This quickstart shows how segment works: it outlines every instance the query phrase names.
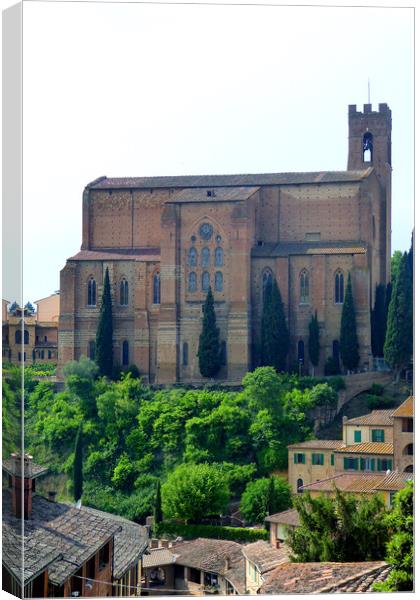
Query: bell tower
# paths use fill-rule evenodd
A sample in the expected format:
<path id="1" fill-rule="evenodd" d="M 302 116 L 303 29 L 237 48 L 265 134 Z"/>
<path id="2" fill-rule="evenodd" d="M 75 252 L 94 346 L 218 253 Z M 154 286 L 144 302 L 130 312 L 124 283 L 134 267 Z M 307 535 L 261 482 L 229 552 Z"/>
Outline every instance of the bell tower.
<path id="1" fill-rule="evenodd" d="M 348 170 L 360 170 L 373 167 L 378 178 L 382 190 L 383 210 L 383 217 L 380 227 L 384 242 L 383 246 L 385 254 L 382 258 L 385 262 L 386 282 L 390 281 L 391 235 L 391 176 L 392 172 L 391 159 L 391 140 L 392 120 L 391 111 L 386 103 L 380 103 L 377 111 L 372 111 L 372 104 L 364 104 L 362 112 L 358 112 L 356 105 L 349 105 L 348 112 L 349 136 L 348 163 Z"/>

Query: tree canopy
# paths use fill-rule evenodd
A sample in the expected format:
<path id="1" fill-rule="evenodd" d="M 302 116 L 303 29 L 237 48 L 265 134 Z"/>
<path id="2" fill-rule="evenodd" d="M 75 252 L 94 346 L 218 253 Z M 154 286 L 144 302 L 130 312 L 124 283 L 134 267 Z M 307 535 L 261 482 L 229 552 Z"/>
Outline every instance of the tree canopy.
<path id="1" fill-rule="evenodd" d="M 251 524 L 263 524 L 266 516 L 283 511 L 291 507 L 292 504 L 290 486 L 286 480 L 280 477 L 273 477 L 258 479 L 249 483 L 241 497 L 240 509 L 241 513 L 247 522 Z"/>

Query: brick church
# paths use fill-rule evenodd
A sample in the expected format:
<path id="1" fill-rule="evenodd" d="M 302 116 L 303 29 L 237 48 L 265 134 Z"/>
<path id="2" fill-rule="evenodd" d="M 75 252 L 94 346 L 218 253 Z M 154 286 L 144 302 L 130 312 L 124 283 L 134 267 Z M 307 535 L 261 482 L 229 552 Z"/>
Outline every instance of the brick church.
<path id="1" fill-rule="evenodd" d="M 83 226 L 81 250 L 69 259 L 60 274 L 59 361 L 61 365 L 84 355 L 93 358 L 105 268 L 109 269 L 112 293 L 114 328 L 114 362 L 121 365 L 135 364 L 151 383 L 200 382 L 197 352 L 202 318 L 202 306 L 210 285 L 214 294 L 216 314 L 225 361 L 219 375 L 220 380 L 235 382 L 259 363 L 258 350 L 264 286 L 272 278 L 276 279 L 283 299 L 290 335 L 289 364 L 300 362 L 305 373 L 310 367 L 308 352 L 308 326 L 312 314 L 317 311 L 320 328 L 321 353 L 317 372 L 322 373 L 327 357 L 339 357 L 340 322 L 347 275 L 351 274 L 356 313 L 361 369 L 372 365 L 370 315 L 377 284 L 388 282 L 390 277 L 391 195 L 391 112 L 387 104 L 380 104 L 376 112 L 369 103 L 359 112 L 354 104 L 348 110 L 349 138 L 347 170 L 299 173 L 112 178 L 102 177 L 87 185 L 83 193 Z"/>

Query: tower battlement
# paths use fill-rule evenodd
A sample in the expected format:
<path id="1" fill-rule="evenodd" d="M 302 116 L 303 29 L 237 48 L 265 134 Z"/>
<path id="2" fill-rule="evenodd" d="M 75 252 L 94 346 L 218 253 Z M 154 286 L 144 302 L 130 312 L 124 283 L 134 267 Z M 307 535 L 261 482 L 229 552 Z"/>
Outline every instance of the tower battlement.
<path id="1" fill-rule="evenodd" d="M 359 117 L 363 115 L 368 115 L 372 116 L 379 115 L 383 116 L 384 115 L 391 115 L 391 111 L 387 104 L 388 103 L 378 103 L 378 111 L 372 111 L 372 104 L 363 104 L 363 111 L 357 111 L 357 105 L 348 105 L 348 113 L 349 117 L 355 116 Z"/>

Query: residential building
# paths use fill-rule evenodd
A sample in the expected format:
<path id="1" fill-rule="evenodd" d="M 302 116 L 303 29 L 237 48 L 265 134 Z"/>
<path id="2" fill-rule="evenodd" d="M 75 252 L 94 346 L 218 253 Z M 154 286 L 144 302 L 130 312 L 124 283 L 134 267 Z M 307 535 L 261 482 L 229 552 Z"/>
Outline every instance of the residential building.
<path id="1" fill-rule="evenodd" d="M 263 584 L 268 573 L 281 564 L 290 561 L 288 548 L 284 545 L 278 548 L 273 547 L 265 541 L 261 540 L 244 546 L 242 551 L 245 558 L 245 583 L 246 593 L 256 594 Z"/>
<path id="2" fill-rule="evenodd" d="M 82 209 L 83 217 L 81 250 L 69 258 L 61 273 L 60 287 L 59 358 L 60 365 L 84 355 L 93 356 L 105 270 L 109 270 L 114 322 L 113 352 L 115 363 L 123 366 L 133 363 L 149 381 L 159 383 L 202 382 L 197 355 L 198 342 L 202 324 L 202 307 L 209 288 L 213 290 L 224 364 L 218 375 L 219 380 L 238 382 L 251 369 L 260 364 L 259 352 L 262 310 L 267 287 L 275 278 L 281 293 L 290 334 L 289 365 L 299 362 L 302 372 L 309 370 L 308 327 L 311 316 L 317 311 L 320 328 L 320 371 L 330 356 L 340 361 L 339 332 L 347 276 L 351 275 L 359 340 L 360 368 L 372 366 L 370 317 L 376 285 L 390 280 L 391 150 L 392 114 L 387 104 L 380 103 L 377 112 L 367 103 L 360 112 L 354 104 L 348 108 L 348 170 L 329 172 L 111 178 L 101 177 L 88 184 L 83 193 Z"/>
<path id="3" fill-rule="evenodd" d="M 289 530 L 298 527 L 300 523 L 299 519 L 299 515 L 296 509 L 291 509 L 265 517 L 265 522 L 269 523 L 270 531 L 270 545 L 276 548 L 281 548 L 287 537 Z"/>
<path id="4" fill-rule="evenodd" d="M 344 443 L 340 440 L 317 440 L 315 439 L 292 444 L 288 446 L 288 479 L 294 493 L 299 492 L 301 487 L 314 481 L 324 479 L 335 475 L 335 453 Z"/>
<path id="5" fill-rule="evenodd" d="M 414 397 L 411 396 L 392 413 L 393 425 L 393 440 L 395 468 L 401 471 L 410 472 L 414 472 Z"/>
<path id="6" fill-rule="evenodd" d="M 58 326 L 60 299 L 60 295 L 56 293 L 37 301 L 37 311 L 28 303 L 23 309 L 15 302 L 7 308 L 8 302 L 3 299 L 2 346 L 2 356 L 4 361 L 16 364 L 24 363 L 29 364 L 36 362 L 57 363 L 58 343 Z"/>
<path id="7" fill-rule="evenodd" d="M 23 591 L 26 597 L 68 597 L 72 596 L 95 597 L 113 596 L 114 587 L 134 571 L 147 547 L 147 537 L 145 529 L 133 523 L 124 523 L 110 515 L 82 507 L 56 502 L 52 493 L 48 499 L 36 494 L 36 479 L 45 474 L 46 469 L 33 463 L 31 456 L 25 455 L 23 459 L 15 454 L 3 462 L 3 470 L 7 475 L 8 487 L 3 490 L 3 518 L 2 522 L 3 544 L 3 590 L 21 597 Z M 133 595 L 139 595 L 139 588 L 136 584 Z M 25 557 L 22 562 L 22 549 Z"/>
<path id="8" fill-rule="evenodd" d="M 343 417 L 343 441 L 345 445 L 372 442 L 380 442 L 393 443 L 393 434 L 394 424 L 392 416 L 395 409 L 389 409 L 385 410 L 374 410 L 369 414 L 350 419 Z"/>

